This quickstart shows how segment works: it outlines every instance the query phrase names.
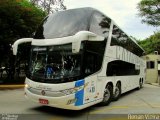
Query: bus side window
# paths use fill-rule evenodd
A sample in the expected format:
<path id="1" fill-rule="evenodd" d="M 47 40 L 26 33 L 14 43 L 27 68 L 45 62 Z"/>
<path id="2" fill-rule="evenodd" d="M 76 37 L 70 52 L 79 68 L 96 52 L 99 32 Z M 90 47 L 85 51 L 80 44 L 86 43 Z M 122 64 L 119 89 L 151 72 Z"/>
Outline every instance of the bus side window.
<path id="1" fill-rule="evenodd" d="M 116 65 L 112 64 L 112 62 L 110 62 L 109 64 L 108 62 L 106 73 L 107 76 L 116 76 L 117 74 L 117 72 L 116 67 L 117 69 Z"/>
<path id="2" fill-rule="evenodd" d="M 122 76 L 133 75 L 137 75 L 141 72 L 140 71 L 139 69 L 136 69 L 135 64 L 129 63 L 124 61 L 116 60 L 114 61 L 112 61 L 108 63 L 106 73 L 107 76 Z"/>
<path id="3" fill-rule="evenodd" d="M 95 59 L 93 55 L 91 54 L 87 54 L 87 56 L 85 62 L 86 62 L 85 67 L 85 74 L 92 74 L 95 70 Z"/>

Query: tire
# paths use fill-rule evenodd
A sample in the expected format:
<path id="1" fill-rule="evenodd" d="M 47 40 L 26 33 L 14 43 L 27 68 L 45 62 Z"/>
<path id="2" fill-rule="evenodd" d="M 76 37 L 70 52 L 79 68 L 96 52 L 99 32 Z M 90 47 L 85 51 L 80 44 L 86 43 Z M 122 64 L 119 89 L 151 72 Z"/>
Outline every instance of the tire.
<path id="1" fill-rule="evenodd" d="M 120 98 L 121 94 L 121 87 L 120 83 L 117 83 L 116 85 L 115 92 L 114 92 L 112 100 L 115 101 L 116 101 Z"/>
<path id="2" fill-rule="evenodd" d="M 112 86 L 111 85 L 107 85 L 104 91 L 103 100 L 100 104 L 104 106 L 104 105 L 108 105 L 112 100 L 113 93 Z"/>
<path id="3" fill-rule="evenodd" d="M 138 85 L 137 90 L 141 90 L 139 89 L 143 88 L 143 82 L 140 78 L 139 83 L 139 87 Z"/>
<path id="4" fill-rule="evenodd" d="M 140 90 L 143 86 L 143 81 L 141 79 L 139 82 L 139 88 Z"/>

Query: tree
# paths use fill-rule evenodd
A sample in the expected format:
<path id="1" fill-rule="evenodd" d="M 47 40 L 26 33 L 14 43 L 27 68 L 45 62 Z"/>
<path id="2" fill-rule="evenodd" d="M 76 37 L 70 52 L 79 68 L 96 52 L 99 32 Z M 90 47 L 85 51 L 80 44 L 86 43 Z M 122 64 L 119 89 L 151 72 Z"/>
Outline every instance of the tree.
<path id="1" fill-rule="evenodd" d="M 157 27 L 160 26 L 160 0 L 142 0 L 140 3 L 139 2 L 137 7 L 139 11 L 139 16 L 142 17 L 142 23 L 145 23 L 149 25 Z"/>
<path id="2" fill-rule="evenodd" d="M 63 1 L 65 0 L 30 0 L 30 2 L 34 5 L 36 5 L 41 8 L 46 12 L 47 12 L 47 14 L 55 12 L 61 10 L 66 10 L 66 6 L 64 6 Z"/>
<path id="3" fill-rule="evenodd" d="M 43 18 L 44 18 L 45 14 L 42 10 L 36 7 L 31 4 L 26 0 L 1 0 L 0 3 L 0 16 L 4 16 L 0 18 L 0 26 L 1 24 L 0 30 L 1 36 L 0 34 L 0 39 L 1 43 L 3 41 L 8 42 L 6 41 L 12 42 L 17 39 L 25 37 L 31 37 L 33 32 L 34 32 L 37 27 Z"/>
<path id="4" fill-rule="evenodd" d="M 158 32 L 157 32 L 153 35 L 152 35 L 148 38 L 142 41 L 138 41 L 138 43 L 143 47 L 141 48 L 145 48 L 144 49 L 146 53 L 146 54 L 153 53 L 155 52 L 153 51 L 158 51 L 159 55 L 160 53 L 160 31 Z"/>
<path id="5" fill-rule="evenodd" d="M 38 8 L 30 3 L 28 0 L 0 0 L 0 26 L 1 24 L 0 31 L 0 53 L 1 57 L 0 62 L 0 67 L 3 65 L 10 67 L 13 62 L 11 55 L 12 55 L 11 47 L 11 43 L 12 45 L 14 41 L 20 38 L 28 37 L 32 37 L 32 35 L 35 30 L 46 14 L 47 13 L 43 12 L 40 8 Z"/>

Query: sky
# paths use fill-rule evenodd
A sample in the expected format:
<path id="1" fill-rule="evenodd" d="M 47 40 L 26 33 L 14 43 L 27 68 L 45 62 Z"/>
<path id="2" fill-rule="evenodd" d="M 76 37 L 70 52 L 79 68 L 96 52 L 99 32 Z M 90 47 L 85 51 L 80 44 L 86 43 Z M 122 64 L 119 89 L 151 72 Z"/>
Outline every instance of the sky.
<path id="1" fill-rule="evenodd" d="M 139 40 L 142 40 L 149 37 L 151 35 L 155 33 L 153 32 L 158 30 L 158 28 L 154 27 L 144 24 L 141 23 L 141 18 L 136 14 L 138 14 L 137 5 L 141 0 L 64 0 L 64 4 L 67 8 L 68 9 L 78 8 L 85 7 L 92 7 L 97 9 L 102 12 L 109 17 L 114 20 L 117 25 L 126 33 L 130 36 L 132 36 Z"/>

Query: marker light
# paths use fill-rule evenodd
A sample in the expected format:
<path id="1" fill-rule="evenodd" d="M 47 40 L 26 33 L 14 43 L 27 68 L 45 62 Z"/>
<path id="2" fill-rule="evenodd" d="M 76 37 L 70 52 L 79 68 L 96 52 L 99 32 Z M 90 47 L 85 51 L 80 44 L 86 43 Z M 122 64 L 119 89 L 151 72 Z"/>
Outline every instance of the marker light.
<path id="1" fill-rule="evenodd" d="M 27 84 L 25 84 L 25 88 L 29 88 L 31 87 Z"/>
<path id="2" fill-rule="evenodd" d="M 59 91 L 63 93 L 66 95 L 72 94 L 76 93 L 76 92 L 81 90 L 84 89 L 84 84 L 83 86 L 72 88 Z"/>

